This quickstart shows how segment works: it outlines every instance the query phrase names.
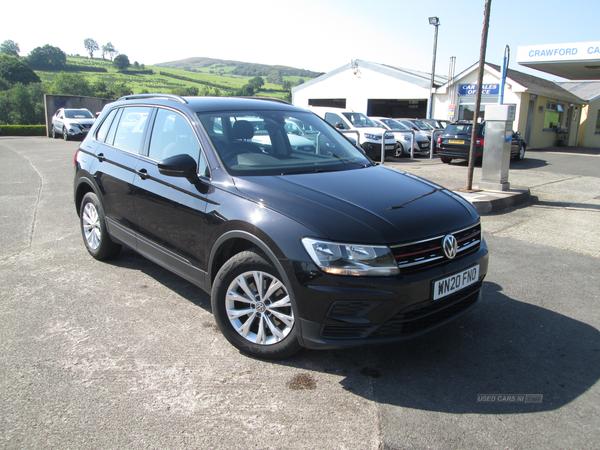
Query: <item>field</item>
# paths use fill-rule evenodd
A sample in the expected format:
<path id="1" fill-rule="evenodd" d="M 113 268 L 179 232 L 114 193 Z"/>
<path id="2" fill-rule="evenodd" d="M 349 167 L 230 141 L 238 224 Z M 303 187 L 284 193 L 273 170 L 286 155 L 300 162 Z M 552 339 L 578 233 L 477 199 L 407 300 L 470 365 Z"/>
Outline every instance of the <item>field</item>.
<path id="1" fill-rule="evenodd" d="M 229 95 L 241 89 L 254 76 L 247 76 L 235 75 L 231 73 L 235 69 L 235 65 L 227 65 L 216 62 L 209 66 L 187 70 L 174 68 L 154 66 L 142 66 L 138 69 L 132 66 L 124 72 L 120 72 L 113 66 L 111 61 L 98 58 L 90 59 L 78 56 L 67 56 L 67 71 L 84 75 L 90 84 L 104 82 L 108 87 L 120 83 L 124 83 L 136 93 L 146 92 L 157 92 L 170 93 L 173 89 L 188 87 L 197 87 L 201 95 Z M 283 98 L 289 93 L 279 84 L 267 83 L 264 75 L 265 84 L 256 95 Z M 35 71 L 43 82 L 51 83 L 59 72 L 41 71 Z M 311 78 L 296 76 L 283 76 L 282 81 L 288 81 L 293 85 L 298 84 L 301 77 L 305 82 Z"/>

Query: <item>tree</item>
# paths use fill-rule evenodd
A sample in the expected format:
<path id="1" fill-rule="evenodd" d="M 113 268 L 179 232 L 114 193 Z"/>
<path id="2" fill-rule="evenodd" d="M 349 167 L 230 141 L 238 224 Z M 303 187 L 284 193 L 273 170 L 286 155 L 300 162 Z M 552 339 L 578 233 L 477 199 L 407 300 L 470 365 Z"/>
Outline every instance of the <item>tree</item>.
<path id="1" fill-rule="evenodd" d="M 112 62 L 114 54 L 117 52 L 112 43 L 108 42 L 106 45 L 102 46 L 102 56 L 104 60 L 105 54 L 107 54 L 110 56 L 110 59 Z"/>
<path id="2" fill-rule="evenodd" d="M 253 96 L 255 91 L 253 86 L 249 84 L 247 84 L 243 86 L 241 90 L 241 95 L 244 96 Z"/>
<path id="3" fill-rule="evenodd" d="M 91 96 L 93 93 L 92 89 L 86 78 L 82 75 L 74 73 L 68 73 L 62 72 L 54 78 L 54 82 L 52 86 L 52 93 L 56 94 L 86 96 Z"/>
<path id="4" fill-rule="evenodd" d="M 31 51 L 27 58 L 27 62 L 32 69 L 37 70 L 49 69 L 54 70 L 59 70 L 65 67 L 66 63 L 66 53 L 61 50 L 60 48 L 51 46 L 47 44 L 42 47 L 38 47 Z"/>
<path id="5" fill-rule="evenodd" d="M 12 56 L 19 57 L 19 54 L 20 50 L 19 45 L 15 42 L 11 40 L 6 40 L 1 44 L 0 45 L 0 54 L 2 54 Z"/>
<path id="6" fill-rule="evenodd" d="M 28 86 L 21 83 L 17 83 L 9 90 L 0 92 L 0 122 L 9 124 L 22 125 L 30 125 L 45 124 L 45 119 L 43 97 L 44 91 L 41 83 L 30 83 Z"/>
<path id="7" fill-rule="evenodd" d="M 281 71 L 277 69 L 272 69 L 269 73 L 267 77 L 267 82 L 274 84 L 281 84 L 282 80 Z"/>
<path id="8" fill-rule="evenodd" d="M 117 83 L 113 86 L 113 90 L 114 94 L 113 98 L 119 98 L 123 96 L 132 95 L 133 93 L 132 89 L 125 83 L 123 82 L 121 83 Z"/>
<path id="9" fill-rule="evenodd" d="M 41 81 L 35 72 L 22 60 L 17 57 L 3 54 L 0 57 L 0 77 L 12 84 L 19 83 L 27 84 L 32 83 L 40 83 Z"/>
<path id="10" fill-rule="evenodd" d="M 119 70 L 126 70 L 130 65 L 130 63 L 128 57 L 124 54 L 119 54 L 114 58 L 113 63 L 114 67 L 116 67 L 118 71 Z"/>
<path id="11" fill-rule="evenodd" d="M 287 80 L 282 83 L 282 88 L 285 90 L 290 90 L 292 87 L 292 85 L 290 81 Z"/>
<path id="12" fill-rule="evenodd" d="M 93 52 L 99 50 L 99 47 L 96 41 L 90 38 L 88 38 L 84 40 L 84 46 L 88 52 L 90 56 L 90 59 L 93 58 Z"/>
<path id="13" fill-rule="evenodd" d="M 249 84 L 254 87 L 256 91 L 260 90 L 264 85 L 264 80 L 262 77 L 258 76 L 257 76 L 249 80 Z"/>

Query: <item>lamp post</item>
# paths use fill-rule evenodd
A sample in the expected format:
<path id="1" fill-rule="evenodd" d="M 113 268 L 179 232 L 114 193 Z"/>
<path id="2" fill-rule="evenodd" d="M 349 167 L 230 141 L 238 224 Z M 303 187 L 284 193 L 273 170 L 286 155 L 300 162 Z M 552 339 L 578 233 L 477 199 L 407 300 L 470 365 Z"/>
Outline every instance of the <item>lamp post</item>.
<path id="1" fill-rule="evenodd" d="M 429 24 L 434 26 L 435 28 L 433 55 L 430 92 L 429 106 L 427 116 L 428 119 L 431 119 L 432 112 L 433 98 L 434 79 L 436 59 L 438 29 L 438 27 L 440 24 L 438 17 L 429 17 Z"/>

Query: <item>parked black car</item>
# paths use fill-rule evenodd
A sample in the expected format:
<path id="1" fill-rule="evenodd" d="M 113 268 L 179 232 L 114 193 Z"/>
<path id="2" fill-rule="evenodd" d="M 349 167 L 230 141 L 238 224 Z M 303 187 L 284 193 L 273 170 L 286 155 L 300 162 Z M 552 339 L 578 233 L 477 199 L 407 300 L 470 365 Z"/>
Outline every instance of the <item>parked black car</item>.
<path id="1" fill-rule="evenodd" d="M 242 351 L 266 358 L 284 358 L 303 348 L 333 348 L 389 342 L 414 337 L 439 326 L 472 309 L 478 303 L 488 264 L 488 252 L 477 212 L 467 201 L 436 184 L 374 163 L 331 126 L 311 112 L 280 102 L 255 99 L 188 97 L 149 94 L 129 96 L 107 106 L 75 155 L 74 197 L 84 243 L 92 257 L 101 260 L 116 256 L 124 244 L 210 293 L 215 319 L 225 337 Z M 291 146 L 285 125 L 297 119 L 319 134 L 311 153 Z M 252 139 L 256 127 L 269 133 Z"/>
<path id="2" fill-rule="evenodd" d="M 441 158 L 441 162 L 449 163 L 454 159 L 461 159 L 468 160 L 470 151 L 473 126 L 473 122 L 469 121 L 460 121 L 448 125 L 437 140 L 437 151 Z M 511 142 L 511 158 L 519 160 L 524 159 L 527 144 L 518 132 L 513 131 Z M 475 150 L 475 159 L 481 161 L 483 154 L 485 135 L 485 122 L 477 124 L 477 134 Z"/>

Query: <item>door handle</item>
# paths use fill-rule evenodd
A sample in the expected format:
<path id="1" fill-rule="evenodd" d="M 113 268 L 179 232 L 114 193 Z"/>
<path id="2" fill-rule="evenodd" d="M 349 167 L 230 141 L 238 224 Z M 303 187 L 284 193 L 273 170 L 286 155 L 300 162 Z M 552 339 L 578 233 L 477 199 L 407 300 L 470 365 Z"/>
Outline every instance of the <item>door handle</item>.
<path id="1" fill-rule="evenodd" d="M 143 180 L 146 180 L 148 177 L 147 170 L 145 169 L 141 169 L 137 171 L 138 176 Z"/>
<path id="2" fill-rule="evenodd" d="M 100 162 L 103 162 L 107 159 L 105 158 L 103 153 L 99 153 L 97 156 L 97 157 Z"/>

